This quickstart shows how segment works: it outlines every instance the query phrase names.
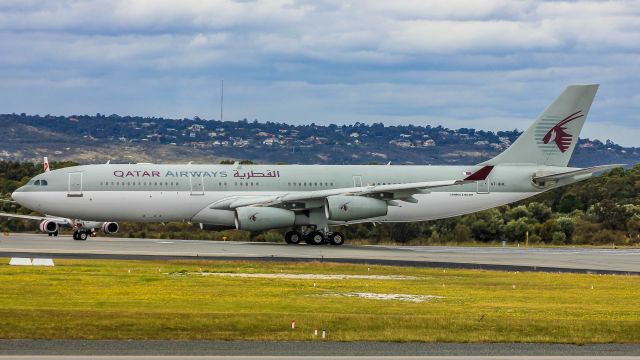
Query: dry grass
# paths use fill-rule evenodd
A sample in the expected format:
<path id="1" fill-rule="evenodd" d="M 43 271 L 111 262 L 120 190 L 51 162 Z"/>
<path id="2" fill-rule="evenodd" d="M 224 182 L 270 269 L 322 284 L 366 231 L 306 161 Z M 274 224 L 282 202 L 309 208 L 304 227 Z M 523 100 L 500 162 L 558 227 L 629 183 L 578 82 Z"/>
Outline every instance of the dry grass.
<path id="1" fill-rule="evenodd" d="M 312 340 L 314 329 L 326 329 L 331 340 L 344 340 L 493 342 L 640 343 L 640 277 L 454 270 L 319 263 L 306 264 L 237 262 L 58 260 L 54 268 L 0 266 L 0 338 L 75 339 L 225 339 Z M 199 271 L 247 273 L 398 275 L 417 277 L 409 280 L 248 278 L 188 275 Z M 390 294 L 436 295 L 444 297 L 420 303 L 394 300 L 390 301 L 326 295 L 355 292 Z M 297 320 L 297 329 L 291 331 L 290 320 Z"/>

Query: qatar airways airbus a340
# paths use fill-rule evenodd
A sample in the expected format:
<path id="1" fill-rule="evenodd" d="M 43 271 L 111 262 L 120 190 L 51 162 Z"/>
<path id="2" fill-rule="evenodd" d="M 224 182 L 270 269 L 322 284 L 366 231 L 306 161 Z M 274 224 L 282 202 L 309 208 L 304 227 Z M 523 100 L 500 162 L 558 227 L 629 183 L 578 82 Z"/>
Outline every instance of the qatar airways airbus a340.
<path id="1" fill-rule="evenodd" d="M 35 177 L 12 194 L 12 198 L 21 205 L 46 215 L 30 218 L 42 220 L 41 230 L 57 234 L 58 224 L 70 224 L 76 228 L 73 239 L 84 240 L 96 227 L 112 233 L 118 229 L 116 221 L 157 222 L 184 220 L 199 224 L 206 229 L 235 229 L 253 231 L 286 228 L 285 242 L 292 244 L 300 243 L 341 245 L 345 240 L 343 234 L 332 230 L 332 226 L 364 222 L 414 222 L 457 216 L 506 204 L 527 198 L 545 191 L 586 179 L 594 174 L 621 165 L 606 165 L 587 168 L 573 168 L 567 166 L 599 85 L 573 85 L 568 87 L 510 147 L 494 158 L 476 165 L 451 166 L 333 165 L 279 165 L 113 164 L 87 165 L 47 171 Z"/>

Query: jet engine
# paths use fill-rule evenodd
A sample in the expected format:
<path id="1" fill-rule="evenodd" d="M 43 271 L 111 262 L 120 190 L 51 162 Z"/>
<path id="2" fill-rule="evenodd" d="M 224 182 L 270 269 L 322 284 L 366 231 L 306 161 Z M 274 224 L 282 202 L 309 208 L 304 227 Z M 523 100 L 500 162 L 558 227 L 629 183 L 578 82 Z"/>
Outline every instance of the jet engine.
<path id="1" fill-rule="evenodd" d="M 235 225 L 237 230 L 260 231 L 270 229 L 283 228 L 293 226 L 295 221 L 295 213 L 292 211 L 278 208 L 264 207 L 256 207 L 248 206 L 246 207 L 240 207 L 235 210 Z"/>
<path id="2" fill-rule="evenodd" d="M 386 201 L 368 197 L 360 196 L 336 195 L 338 196 L 330 196 L 325 199 L 325 214 L 328 220 L 337 221 L 351 221 L 383 216 L 387 215 L 388 207 Z"/>
<path id="3" fill-rule="evenodd" d="M 113 234 L 119 231 L 119 225 L 115 222 L 104 222 L 101 227 L 101 230 L 106 234 Z"/>
<path id="4" fill-rule="evenodd" d="M 58 231 L 59 227 L 57 223 L 49 220 L 43 220 L 40 224 L 39 229 L 40 227 L 40 231 L 47 233 L 54 233 Z"/>

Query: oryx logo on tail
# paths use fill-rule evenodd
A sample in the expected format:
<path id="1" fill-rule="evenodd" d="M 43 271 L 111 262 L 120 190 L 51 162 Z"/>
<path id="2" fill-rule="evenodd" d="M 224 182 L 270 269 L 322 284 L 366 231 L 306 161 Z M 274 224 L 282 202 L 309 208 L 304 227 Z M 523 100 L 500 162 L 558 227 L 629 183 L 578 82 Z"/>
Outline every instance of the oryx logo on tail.
<path id="1" fill-rule="evenodd" d="M 568 116 L 559 122 L 550 129 L 542 139 L 544 144 L 548 144 L 549 142 L 553 141 L 562 153 L 566 152 L 569 148 L 572 142 L 573 135 L 566 132 L 566 128 L 565 125 L 574 120 L 584 116 L 584 114 L 579 114 L 583 111 L 580 110 Z"/>

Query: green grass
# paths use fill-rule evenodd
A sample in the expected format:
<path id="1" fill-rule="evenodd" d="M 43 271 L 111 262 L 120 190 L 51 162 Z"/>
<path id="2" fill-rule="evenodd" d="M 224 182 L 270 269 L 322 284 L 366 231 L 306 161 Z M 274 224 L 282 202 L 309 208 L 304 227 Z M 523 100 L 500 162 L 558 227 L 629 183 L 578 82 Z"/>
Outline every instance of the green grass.
<path id="1" fill-rule="evenodd" d="M 244 262 L 58 260 L 54 268 L 0 266 L 0 339 L 243 339 L 266 340 L 313 340 L 313 329 L 326 329 L 330 340 L 485 342 L 640 343 L 640 277 L 431 269 L 322 263 L 266 263 Z M 317 280 L 240 278 L 182 275 L 200 270 L 214 272 L 394 275 L 415 276 L 416 280 Z M 366 299 L 326 295 L 347 292 L 390 293 L 443 296 L 443 298 L 420 303 Z M 295 319 L 298 327 L 293 331 L 289 323 Z M 0 259 L 2 264 L 7 264 L 9 259 Z"/>

